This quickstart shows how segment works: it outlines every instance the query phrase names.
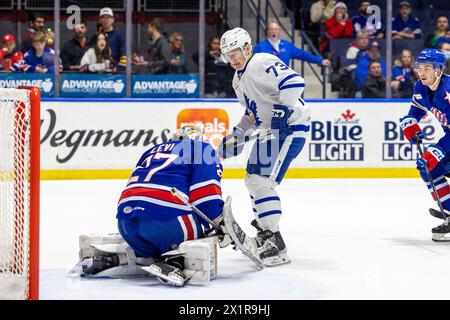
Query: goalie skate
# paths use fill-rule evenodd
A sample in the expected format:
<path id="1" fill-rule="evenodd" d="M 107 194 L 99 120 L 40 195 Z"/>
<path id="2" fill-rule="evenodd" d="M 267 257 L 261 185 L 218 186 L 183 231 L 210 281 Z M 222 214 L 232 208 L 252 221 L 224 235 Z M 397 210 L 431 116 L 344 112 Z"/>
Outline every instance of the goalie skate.
<path id="1" fill-rule="evenodd" d="M 223 210 L 224 222 L 225 227 L 234 243 L 235 247 L 241 251 L 245 255 L 253 261 L 256 265 L 258 270 L 265 268 L 262 262 L 259 258 L 257 252 L 256 240 L 246 235 L 246 234 L 238 224 L 235 220 L 231 210 L 231 197 L 227 197 Z"/>
<path id="2" fill-rule="evenodd" d="M 163 262 L 154 263 L 147 267 L 142 267 L 142 269 L 156 276 L 160 282 L 180 287 L 184 286 L 188 280 L 184 273 L 178 268 L 174 266 L 167 264 Z"/>
<path id="3" fill-rule="evenodd" d="M 432 240 L 438 242 L 449 242 L 450 240 L 450 227 L 449 222 L 448 224 L 447 221 L 442 224 L 432 229 Z"/>

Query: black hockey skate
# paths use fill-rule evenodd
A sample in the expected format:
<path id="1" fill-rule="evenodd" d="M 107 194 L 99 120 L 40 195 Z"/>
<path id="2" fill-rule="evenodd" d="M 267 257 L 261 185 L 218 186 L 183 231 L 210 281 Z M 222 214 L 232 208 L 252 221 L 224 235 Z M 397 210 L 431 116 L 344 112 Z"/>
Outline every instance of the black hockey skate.
<path id="1" fill-rule="evenodd" d="M 176 286 L 181 287 L 185 285 L 189 280 L 186 276 L 182 270 L 184 269 L 184 257 L 180 255 L 176 255 L 167 257 L 162 261 L 156 262 L 147 267 L 142 267 L 142 269 L 156 276 L 158 280 L 162 283 Z"/>
<path id="2" fill-rule="evenodd" d="M 429 212 L 432 216 L 436 218 L 443 219 L 443 220 L 450 217 L 450 215 L 449 214 L 444 212 L 444 215 L 441 211 L 431 208 L 430 207 Z"/>
<path id="3" fill-rule="evenodd" d="M 94 275 L 100 272 L 114 267 L 119 265 L 119 257 L 116 255 L 110 255 L 108 256 L 99 256 L 89 257 L 84 259 L 81 264 L 82 270 L 82 275 Z"/>
<path id="4" fill-rule="evenodd" d="M 450 225 L 447 220 L 444 223 L 432 229 L 432 240 L 438 242 L 449 242 L 450 240 L 450 236 L 446 236 L 450 233 Z"/>
<path id="5" fill-rule="evenodd" d="M 286 246 L 280 232 L 273 232 L 269 230 L 263 230 L 258 224 L 256 220 L 253 220 L 251 224 L 255 227 L 258 231 L 256 238 L 257 246 L 257 250 L 260 258 L 263 262 L 265 266 L 274 266 L 289 263 L 290 259 L 287 254 Z"/>
<path id="6" fill-rule="evenodd" d="M 143 267 L 143 269 L 156 276 L 160 282 L 180 287 L 185 286 L 187 278 L 181 269 L 163 262 L 156 262 L 147 267 Z"/>

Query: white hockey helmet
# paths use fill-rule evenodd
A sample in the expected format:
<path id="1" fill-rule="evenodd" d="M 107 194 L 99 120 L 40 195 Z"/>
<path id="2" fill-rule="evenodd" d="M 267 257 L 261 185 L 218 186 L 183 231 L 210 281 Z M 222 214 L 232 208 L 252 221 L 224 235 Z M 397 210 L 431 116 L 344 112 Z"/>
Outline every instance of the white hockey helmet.
<path id="1" fill-rule="evenodd" d="M 201 127 L 199 125 L 195 124 L 189 124 L 183 126 L 179 129 L 177 131 L 174 135 L 172 139 L 173 140 L 181 140 L 185 138 L 188 138 L 192 140 L 197 140 L 202 141 L 203 139 L 203 131 Z"/>
<path id="2" fill-rule="evenodd" d="M 238 48 L 239 48 L 245 53 L 244 48 L 246 44 L 252 45 L 251 38 L 249 34 L 245 29 L 238 27 L 234 28 L 234 29 L 226 31 L 222 36 L 220 42 L 220 47 L 223 59 L 228 62 L 225 55 L 229 52 Z"/>

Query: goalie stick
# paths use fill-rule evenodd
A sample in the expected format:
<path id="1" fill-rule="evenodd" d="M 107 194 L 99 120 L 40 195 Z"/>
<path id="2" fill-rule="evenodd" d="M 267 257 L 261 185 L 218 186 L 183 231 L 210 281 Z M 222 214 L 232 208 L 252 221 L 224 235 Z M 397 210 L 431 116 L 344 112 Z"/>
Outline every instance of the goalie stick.
<path id="1" fill-rule="evenodd" d="M 446 213 L 445 214 L 444 216 L 442 212 L 437 210 L 433 208 L 429 208 L 429 212 L 433 217 L 441 219 L 445 219 L 450 217 L 450 215 Z"/>
<path id="2" fill-rule="evenodd" d="M 264 268 L 263 264 L 259 258 L 256 252 L 256 243 L 254 238 L 248 237 L 242 229 L 237 223 L 234 218 L 231 211 L 231 197 L 227 197 L 226 206 L 225 204 L 224 208 L 229 208 L 231 212 L 224 212 L 228 210 L 224 210 L 223 215 L 224 223 L 229 235 L 233 241 L 235 246 L 239 250 L 256 264 L 258 271 Z M 225 233 L 215 222 L 210 219 L 200 210 L 194 205 L 186 199 L 183 196 L 175 187 L 171 187 L 171 193 L 192 209 L 195 213 L 209 223 L 219 233 Z"/>

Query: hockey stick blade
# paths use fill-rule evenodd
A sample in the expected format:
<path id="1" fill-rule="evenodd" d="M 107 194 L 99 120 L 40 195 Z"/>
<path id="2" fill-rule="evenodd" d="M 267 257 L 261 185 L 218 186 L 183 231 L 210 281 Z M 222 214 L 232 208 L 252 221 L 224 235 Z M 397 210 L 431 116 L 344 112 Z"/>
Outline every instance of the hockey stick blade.
<path id="1" fill-rule="evenodd" d="M 449 214 L 445 213 L 445 217 L 442 212 L 432 208 L 431 209 L 430 207 L 429 212 L 433 217 L 444 220 L 447 218 L 449 218 L 450 216 Z"/>

